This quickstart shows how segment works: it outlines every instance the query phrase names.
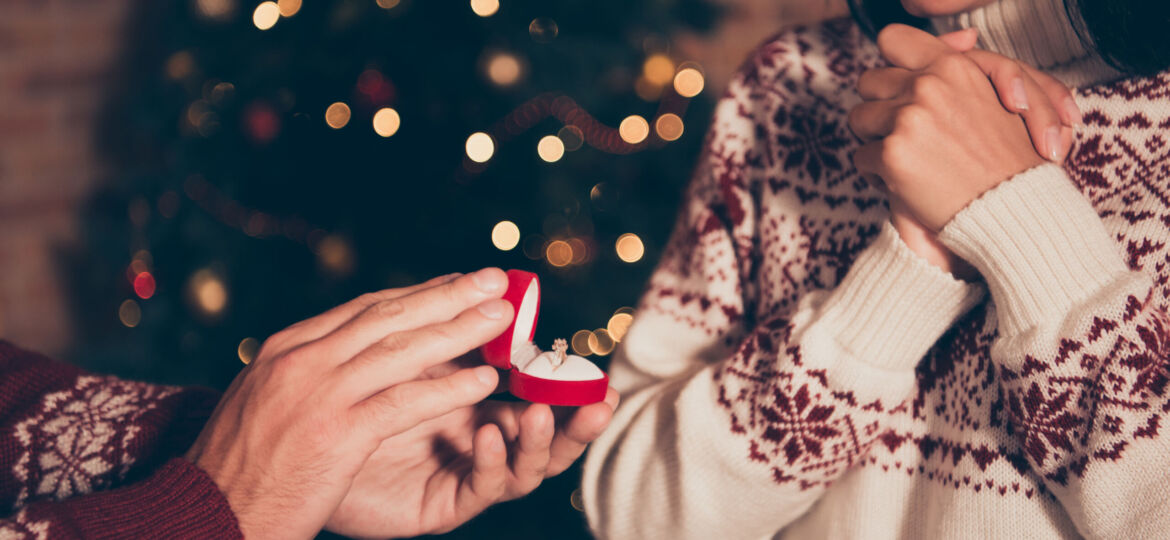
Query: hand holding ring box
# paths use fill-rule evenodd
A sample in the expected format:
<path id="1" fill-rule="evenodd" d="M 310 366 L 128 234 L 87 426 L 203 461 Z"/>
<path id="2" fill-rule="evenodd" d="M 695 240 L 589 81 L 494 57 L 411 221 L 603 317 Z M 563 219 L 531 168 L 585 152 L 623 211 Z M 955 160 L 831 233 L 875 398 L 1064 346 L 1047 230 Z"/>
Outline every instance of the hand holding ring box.
<path id="1" fill-rule="evenodd" d="M 481 352 L 488 363 L 500 369 L 508 371 L 508 389 L 516 397 L 532 402 L 566 406 L 581 406 L 603 401 L 608 390 L 608 377 L 601 369 L 583 357 L 567 354 L 567 343 L 562 339 L 555 342 L 554 351 L 544 352 L 532 342 L 539 311 L 540 290 L 539 281 L 535 274 L 517 270 L 508 270 L 508 287 L 503 298 L 511 303 L 515 310 L 514 320 L 504 333 L 481 347 Z"/>

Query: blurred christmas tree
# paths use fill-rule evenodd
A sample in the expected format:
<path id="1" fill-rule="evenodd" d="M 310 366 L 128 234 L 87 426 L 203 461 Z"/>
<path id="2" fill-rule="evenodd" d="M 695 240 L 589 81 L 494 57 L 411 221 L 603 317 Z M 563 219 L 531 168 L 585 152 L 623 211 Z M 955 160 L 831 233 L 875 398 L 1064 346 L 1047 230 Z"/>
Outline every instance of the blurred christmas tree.
<path id="1" fill-rule="evenodd" d="M 92 370 L 169 383 L 225 386 L 268 334 L 366 291 L 414 283 L 439 274 L 493 265 L 537 271 L 544 282 L 538 342 L 573 336 L 573 349 L 603 361 L 628 324 L 633 305 L 671 228 L 679 196 L 698 152 L 711 107 L 700 96 L 702 68 L 672 56 L 669 35 L 679 25 L 701 30 L 715 15 L 701 0 L 629 2 L 494 0 L 447 2 L 407 0 L 286 0 L 250 4 L 232 0 L 192 0 L 184 3 L 138 2 L 120 78 L 98 136 L 107 163 L 106 180 L 86 213 L 85 250 L 71 254 L 80 338 L 72 360 Z M 454 536 L 482 537 L 504 530 L 509 538 L 539 538 L 565 518 L 575 528 L 562 536 L 582 535 L 581 518 L 568 504 L 577 474 L 571 471 L 522 503 L 494 511 Z"/>

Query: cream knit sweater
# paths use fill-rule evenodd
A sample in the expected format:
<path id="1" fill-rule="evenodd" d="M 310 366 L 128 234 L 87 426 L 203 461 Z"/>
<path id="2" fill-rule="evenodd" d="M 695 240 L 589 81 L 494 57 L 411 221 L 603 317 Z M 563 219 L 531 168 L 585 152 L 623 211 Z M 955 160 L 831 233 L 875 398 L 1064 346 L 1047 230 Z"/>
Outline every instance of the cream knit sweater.
<path id="1" fill-rule="evenodd" d="M 625 396 L 610 429 L 595 443 L 586 460 L 583 487 L 589 524 L 601 538 L 1074 538 L 1170 538 L 1170 319 L 1166 318 L 1170 280 L 1170 75 L 1123 80 L 1078 44 L 1060 0 L 1009 0 L 936 23 L 938 27 L 979 26 L 983 47 L 1004 52 L 1049 70 L 1075 86 L 1086 121 L 1066 164 L 1039 166 L 998 186 L 957 215 L 940 236 L 950 248 L 977 267 L 986 282 L 974 285 L 955 280 L 910 252 L 889 225 L 884 196 L 859 180 L 850 158 L 857 145 L 845 122 L 860 72 L 881 62 L 874 46 L 847 21 L 788 31 L 759 47 L 721 101 L 677 226 L 612 368 L 612 380 Z"/>

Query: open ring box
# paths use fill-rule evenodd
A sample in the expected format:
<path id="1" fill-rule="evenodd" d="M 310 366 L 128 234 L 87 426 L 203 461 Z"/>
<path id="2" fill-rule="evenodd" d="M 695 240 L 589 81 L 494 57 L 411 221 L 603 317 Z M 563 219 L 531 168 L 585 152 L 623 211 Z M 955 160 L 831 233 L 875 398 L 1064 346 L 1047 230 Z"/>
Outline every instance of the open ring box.
<path id="1" fill-rule="evenodd" d="M 539 280 L 535 274 L 517 270 L 508 270 L 508 287 L 503 298 L 512 304 L 515 310 L 514 320 L 504 333 L 481 347 L 481 352 L 486 362 L 508 373 L 508 389 L 514 396 L 531 402 L 565 406 L 581 406 L 603 401 L 608 390 L 608 377 L 601 369 L 583 357 L 567 354 L 565 340 L 558 340 L 555 351 L 544 352 L 532 342 L 539 311 L 540 293 Z"/>

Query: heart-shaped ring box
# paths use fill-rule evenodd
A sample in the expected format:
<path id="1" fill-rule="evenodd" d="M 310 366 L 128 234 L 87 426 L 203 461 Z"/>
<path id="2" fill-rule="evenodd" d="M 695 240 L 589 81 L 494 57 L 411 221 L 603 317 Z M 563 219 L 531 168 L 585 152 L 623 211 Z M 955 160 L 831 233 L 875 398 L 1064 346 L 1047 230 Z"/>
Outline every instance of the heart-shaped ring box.
<path id="1" fill-rule="evenodd" d="M 583 357 L 542 351 L 532 342 L 539 311 L 540 295 L 539 280 L 535 274 L 517 270 L 508 270 L 508 287 L 503 298 L 512 304 L 515 310 L 515 317 L 505 332 L 480 348 L 486 362 L 508 373 L 508 389 L 514 396 L 531 402 L 565 406 L 581 406 L 603 401 L 608 390 L 608 377 L 601 369 Z"/>

